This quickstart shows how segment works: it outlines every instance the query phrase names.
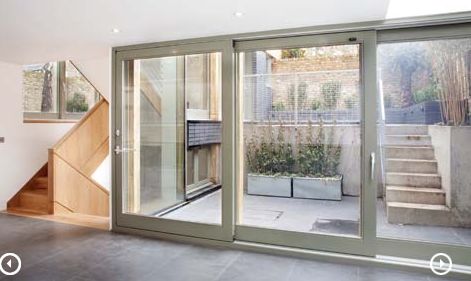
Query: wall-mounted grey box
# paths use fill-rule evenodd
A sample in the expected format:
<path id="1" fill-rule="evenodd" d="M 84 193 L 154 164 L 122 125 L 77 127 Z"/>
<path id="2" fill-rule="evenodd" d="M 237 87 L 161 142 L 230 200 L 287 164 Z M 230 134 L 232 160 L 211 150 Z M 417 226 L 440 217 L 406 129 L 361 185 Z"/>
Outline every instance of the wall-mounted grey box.
<path id="1" fill-rule="evenodd" d="M 0 137 L 0 143 L 4 143 L 5 141 L 5 137 Z"/>

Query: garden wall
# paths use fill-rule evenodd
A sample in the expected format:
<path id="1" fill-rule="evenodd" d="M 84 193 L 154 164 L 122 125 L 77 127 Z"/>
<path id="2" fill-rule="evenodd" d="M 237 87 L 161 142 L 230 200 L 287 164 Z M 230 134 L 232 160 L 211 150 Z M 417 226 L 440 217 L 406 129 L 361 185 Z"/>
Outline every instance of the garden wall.
<path id="1" fill-rule="evenodd" d="M 459 127 L 434 125 L 429 127 L 429 134 L 431 135 L 436 157 L 438 164 L 438 169 L 442 179 L 442 187 L 446 193 L 446 203 L 451 209 L 456 224 L 467 225 L 471 225 L 471 157 L 471 147 L 470 143 L 471 135 L 471 126 L 465 126 Z"/>
<path id="2" fill-rule="evenodd" d="M 333 144 L 340 144 L 342 148 L 338 170 L 343 176 L 343 195 L 359 196 L 360 192 L 361 182 L 361 129 L 359 124 L 338 124 L 336 125 L 324 125 L 324 129 L 326 141 L 333 129 Z M 304 140 L 307 133 L 308 124 L 288 125 L 271 125 L 275 139 L 281 126 L 284 133 L 285 139 L 291 143 L 295 154 L 297 154 L 297 140 L 296 136 L 300 136 Z M 244 139 L 245 143 L 251 140 L 256 142 L 260 142 L 264 136 L 268 136 L 270 126 L 265 124 L 244 123 Z M 314 138 L 319 133 L 319 125 L 313 125 L 312 131 Z M 246 189 L 246 180 L 244 180 L 244 189 Z M 246 178 L 246 172 L 243 178 Z"/>

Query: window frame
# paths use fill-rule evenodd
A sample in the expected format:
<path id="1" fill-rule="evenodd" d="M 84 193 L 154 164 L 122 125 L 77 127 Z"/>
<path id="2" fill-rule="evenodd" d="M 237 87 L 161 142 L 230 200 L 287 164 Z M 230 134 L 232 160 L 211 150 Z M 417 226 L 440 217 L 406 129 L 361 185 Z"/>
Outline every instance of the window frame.
<path id="1" fill-rule="evenodd" d="M 95 95 L 95 104 L 101 100 L 102 96 L 98 90 L 71 60 L 66 61 L 55 61 L 57 66 L 55 70 L 56 74 L 55 79 L 57 97 L 55 101 L 57 108 L 57 112 L 37 112 L 25 111 L 23 107 L 23 123 L 76 123 L 88 112 L 76 113 L 71 113 L 66 111 L 67 101 L 67 84 L 66 66 L 68 61 L 72 65 L 85 80 L 94 89 Z M 25 95 L 23 87 L 23 100 Z"/>

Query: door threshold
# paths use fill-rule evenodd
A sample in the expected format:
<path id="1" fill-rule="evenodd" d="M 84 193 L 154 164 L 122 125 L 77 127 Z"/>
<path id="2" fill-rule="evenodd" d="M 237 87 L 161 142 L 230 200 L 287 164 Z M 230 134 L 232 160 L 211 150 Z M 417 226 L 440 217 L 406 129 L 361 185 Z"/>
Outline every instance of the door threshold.
<path id="1" fill-rule="evenodd" d="M 375 266 L 412 272 L 429 273 L 434 276 L 429 267 L 429 261 L 408 259 L 407 258 L 380 256 L 372 256 L 372 257 L 348 254 L 297 248 L 237 240 L 231 241 L 225 241 L 174 234 L 119 226 L 113 226 L 112 231 L 116 232 L 168 240 L 176 242 L 191 243 L 207 246 L 225 247 L 230 249 L 276 255 L 315 260 L 322 262 L 341 263 L 362 266 Z M 444 277 L 455 278 L 462 280 L 469 280 L 471 273 L 471 267 L 462 265 L 453 265 L 453 269 Z"/>

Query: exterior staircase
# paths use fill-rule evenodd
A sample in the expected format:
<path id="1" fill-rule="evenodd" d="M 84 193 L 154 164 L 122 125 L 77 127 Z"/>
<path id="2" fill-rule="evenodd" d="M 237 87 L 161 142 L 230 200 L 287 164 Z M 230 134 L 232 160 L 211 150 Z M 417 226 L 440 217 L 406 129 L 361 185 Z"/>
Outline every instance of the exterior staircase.
<path id="1" fill-rule="evenodd" d="M 443 225 L 447 225 L 451 214 L 450 210 L 446 205 L 446 194 L 441 185 L 441 178 L 438 172 L 438 168 L 434 153 L 434 149 L 431 142 L 431 138 L 428 133 L 428 126 L 424 125 L 402 125 L 387 125 L 385 135 L 385 154 L 386 162 L 385 168 L 386 174 L 386 198 L 387 218 L 389 223 L 400 224 Z"/>

